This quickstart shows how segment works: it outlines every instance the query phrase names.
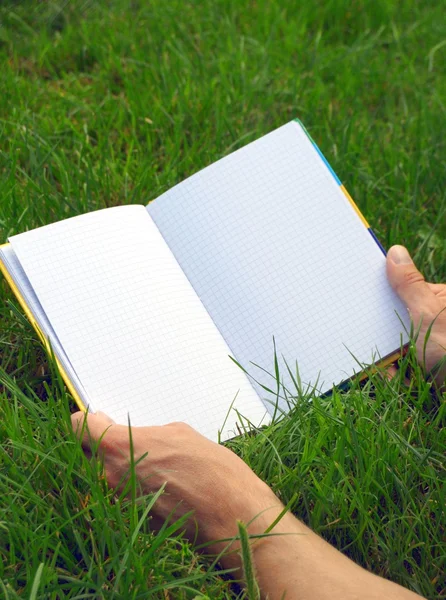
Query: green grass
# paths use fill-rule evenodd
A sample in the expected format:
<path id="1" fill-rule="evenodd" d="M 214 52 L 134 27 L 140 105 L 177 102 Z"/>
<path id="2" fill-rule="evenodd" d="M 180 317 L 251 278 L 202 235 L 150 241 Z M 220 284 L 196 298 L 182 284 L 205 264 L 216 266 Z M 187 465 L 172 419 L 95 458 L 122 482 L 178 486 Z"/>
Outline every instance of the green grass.
<path id="1" fill-rule="evenodd" d="M 75 1 L 69 2 L 10 2 L 0 6 L 0 241 L 10 234 L 94 209 L 121 203 L 145 203 L 198 169 L 293 118 L 300 117 L 376 231 L 385 246 L 401 241 L 410 248 L 429 280 L 446 281 L 445 109 L 446 85 L 443 69 L 446 56 L 446 31 L 442 3 L 432 1 L 333 0 L 317 3 L 231 0 Z M 117 499 L 106 489 L 98 464 L 86 461 L 70 430 L 68 417 L 73 405 L 60 379 L 16 305 L 4 281 L 0 282 L 0 391 L 0 598 L 234 598 L 238 593 L 210 560 L 202 559 L 181 536 L 181 523 L 153 535 L 143 514 L 152 499 L 141 504 Z M 375 375 L 368 383 L 324 400 L 299 396 L 290 417 L 259 434 L 234 441 L 233 447 L 274 489 L 286 504 L 293 499 L 291 510 L 332 543 L 366 567 L 431 598 L 446 598 L 444 451 L 445 398 L 433 398 L 420 370 L 414 367 L 409 388 L 400 377 L 390 383 Z"/>

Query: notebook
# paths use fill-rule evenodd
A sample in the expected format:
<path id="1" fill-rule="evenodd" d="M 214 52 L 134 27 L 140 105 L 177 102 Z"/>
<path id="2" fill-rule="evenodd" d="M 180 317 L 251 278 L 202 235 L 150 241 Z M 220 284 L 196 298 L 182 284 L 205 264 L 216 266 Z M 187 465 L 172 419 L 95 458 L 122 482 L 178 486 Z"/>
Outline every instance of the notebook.
<path id="1" fill-rule="evenodd" d="M 323 394 L 378 361 L 391 360 L 407 339 L 409 314 L 386 280 L 384 251 L 360 212 L 301 123 L 296 119 L 194 174 L 147 205 L 120 206 L 84 214 L 10 237 L 8 243 L 0 247 L 0 266 L 29 319 L 53 352 L 69 389 L 81 408 L 106 412 L 120 424 L 157 425 L 183 420 L 211 439 L 228 439 L 248 427 L 267 423 L 273 414 L 286 413 L 297 381 Z"/>

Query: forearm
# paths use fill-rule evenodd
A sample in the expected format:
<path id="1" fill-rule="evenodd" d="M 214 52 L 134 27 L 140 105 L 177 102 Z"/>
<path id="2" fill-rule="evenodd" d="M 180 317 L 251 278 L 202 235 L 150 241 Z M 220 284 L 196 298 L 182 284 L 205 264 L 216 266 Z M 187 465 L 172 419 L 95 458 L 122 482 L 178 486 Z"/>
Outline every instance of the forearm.
<path id="1" fill-rule="evenodd" d="M 274 535 L 252 542 L 252 550 L 257 579 L 263 598 L 270 600 L 304 600 L 309 599 L 326 600 L 383 600 L 387 598 L 394 600 L 416 600 L 419 596 L 400 586 L 370 573 L 357 565 L 338 551 L 290 514 L 287 514 L 272 531 Z M 276 506 L 267 511 L 250 525 L 249 530 L 251 534 L 260 534 L 283 508 L 276 499 Z M 222 565 L 226 568 L 235 568 L 242 577 L 240 554 L 233 550 L 222 557 Z"/>
<path id="2" fill-rule="evenodd" d="M 144 493 L 158 491 L 167 481 L 166 492 L 160 496 L 153 509 L 156 517 L 162 523 L 174 516 L 178 518 L 194 512 L 194 517 L 185 521 L 185 534 L 194 539 L 205 544 L 209 551 L 220 556 L 223 567 L 233 569 L 234 577 L 243 579 L 242 566 L 237 541 L 228 548 L 228 542 L 212 540 L 228 540 L 236 538 L 238 531 L 237 520 L 246 523 L 251 536 L 263 534 L 283 511 L 283 506 L 267 485 L 257 477 L 241 459 L 225 447 L 212 443 L 184 424 L 173 424 L 161 427 L 132 427 L 132 444 L 129 438 L 127 427 L 114 424 L 104 414 L 88 415 L 88 431 L 81 426 L 85 416 L 77 412 L 73 417 L 73 424 L 86 450 L 91 450 L 91 440 L 100 440 L 107 480 L 112 487 L 118 487 L 128 470 L 130 452 L 133 447 L 138 478 Z M 262 595 L 270 600 L 329 600 L 376 599 L 415 600 L 418 596 L 392 583 L 371 574 L 356 565 L 324 541 L 290 514 L 286 514 L 273 529 L 270 536 L 252 539 L 253 558 Z"/>
<path id="3" fill-rule="evenodd" d="M 320 600 L 351 600 L 355 599 L 368 600 L 382 600 L 389 597 L 395 600 L 410 600 L 419 596 L 393 583 L 371 574 L 354 563 L 293 517 L 287 514 L 276 533 L 291 533 L 292 535 L 277 536 L 270 538 L 253 550 L 255 564 L 262 595 L 270 600 L 281 599 L 284 593 L 287 600 L 316 598 Z"/>

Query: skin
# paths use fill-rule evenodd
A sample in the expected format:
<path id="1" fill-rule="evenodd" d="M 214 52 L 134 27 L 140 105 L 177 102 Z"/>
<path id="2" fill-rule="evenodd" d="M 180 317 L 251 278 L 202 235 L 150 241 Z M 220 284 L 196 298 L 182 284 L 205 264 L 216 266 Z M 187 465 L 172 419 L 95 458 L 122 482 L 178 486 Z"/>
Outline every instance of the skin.
<path id="1" fill-rule="evenodd" d="M 283 506 L 268 486 L 256 476 L 248 466 L 230 450 L 208 440 L 183 422 L 157 427 L 131 427 L 135 460 L 148 453 L 135 467 L 141 494 L 157 491 L 166 482 L 166 489 L 156 504 L 154 511 L 154 526 L 168 519 L 177 518 L 187 513 L 193 513 L 186 525 L 186 534 L 192 540 L 208 544 L 207 551 L 220 556 L 222 567 L 234 569 L 234 578 L 243 579 L 237 541 L 214 541 L 233 539 L 237 534 L 237 520 L 249 524 L 248 531 L 252 534 L 262 534 L 283 510 Z M 273 529 L 274 534 L 289 534 L 268 537 L 252 542 L 253 556 L 262 597 L 270 599 L 367 600 L 377 599 L 411 600 L 419 596 L 358 566 L 323 540 L 288 512 Z M 395 245 L 387 255 L 387 272 L 390 283 L 407 306 L 416 327 L 421 327 L 417 348 L 419 360 L 430 370 L 446 355 L 446 285 L 426 283 L 412 261 L 406 249 Z M 95 446 L 102 453 L 107 481 L 112 488 L 119 488 L 129 469 L 130 447 L 128 427 L 117 425 L 102 413 L 86 414 L 78 412 L 72 416 L 73 427 L 88 455 Z M 434 322 L 424 357 L 423 341 L 429 325 Z M 437 373 L 437 384 L 444 382 L 444 373 Z"/>
<path id="2" fill-rule="evenodd" d="M 387 274 L 389 281 L 396 292 L 407 306 L 416 331 L 420 328 L 416 341 L 418 361 L 423 365 L 428 373 L 433 371 L 438 387 L 444 385 L 446 376 L 446 365 L 439 369 L 434 369 L 446 354 L 446 284 L 434 284 L 425 282 L 423 275 L 418 271 L 406 249 L 402 246 L 393 246 L 389 251 L 387 257 Z M 427 332 L 433 322 L 432 329 L 425 350 L 424 345 Z"/>

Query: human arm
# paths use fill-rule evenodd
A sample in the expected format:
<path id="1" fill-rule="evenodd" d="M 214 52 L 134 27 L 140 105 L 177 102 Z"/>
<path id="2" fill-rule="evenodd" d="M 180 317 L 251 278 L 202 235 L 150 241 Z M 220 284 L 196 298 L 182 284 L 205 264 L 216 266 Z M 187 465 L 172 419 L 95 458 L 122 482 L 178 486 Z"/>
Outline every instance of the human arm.
<path id="1" fill-rule="evenodd" d="M 172 513 L 175 519 L 192 512 L 186 526 L 186 535 L 193 541 L 198 530 L 198 542 L 207 545 L 207 552 L 221 556 L 220 562 L 224 568 L 234 569 L 234 578 L 242 579 L 241 562 L 237 542 L 215 541 L 233 539 L 237 534 L 237 520 L 249 524 L 248 530 L 251 535 L 263 534 L 283 510 L 283 506 L 268 486 L 256 476 L 250 468 L 229 449 L 209 441 L 187 425 L 179 423 L 158 427 L 132 427 L 132 443 L 140 492 L 146 494 L 157 490 L 166 482 L 165 491 L 154 506 L 154 525 L 161 525 Z M 272 531 L 274 535 L 252 541 L 252 552 L 262 598 L 294 600 L 306 598 L 350 600 L 356 599 L 369 600 L 392 598 L 396 600 L 409 600 L 419 597 L 410 591 L 370 573 L 355 564 L 288 513 L 283 517 Z M 72 416 L 73 427 L 82 438 L 82 446 L 88 453 L 96 443 L 104 458 L 105 473 L 110 487 L 119 487 L 130 466 L 130 443 L 128 427 L 115 424 L 101 413 L 87 415 L 88 429 L 83 427 L 84 413 L 77 413 Z"/>
<path id="2" fill-rule="evenodd" d="M 142 493 L 157 491 L 166 481 L 166 489 L 154 507 L 155 521 L 161 524 L 173 511 L 178 518 L 191 510 L 194 516 L 188 521 L 186 533 L 192 540 L 198 530 L 198 542 L 207 545 L 208 552 L 221 556 L 222 567 L 233 569 L 235 578 L 242 578 L 240 557 L 237 542 L 230 544 L 214 540 L 231 539 L 237 535 L 237 520 L 249 523 L 250 535 L 262 534 L 283 510 L 283 506 L 267 485 L 258 478 L 243 461 L 228 449 L 208 441 L 183 423 L 160 427 L 132 428 L 135 460 L 148 453 L 136 467 Z M 271 600 L 282 598 L 289 600 L 307 598 L 348 600 L 358 597 L 365 600 L 392 598 L 399 600 L 408 600 L 420 597 L 397 585 L 365 571 L 328 544 L 289 513 L 283 517 L 272 531 L 273 535 L 252 542 L 252 551 L 262 596 Z M 389 251 L 387 262 L 389 280 L 410 311 L 416 327 L 420 325 L 417 347 L 419 359 L 429 370 L 444 357 L 446 344 L 446 311 L 441 312 L 446 305 L 446 286 L 427 284 L 404 250 L 397 247 Z M 129 468 L 130 456 L 129 432 L 127 427 L 115 425 L 102 414 L 88 415 L 89 432 L 79 429 L 84 416 L 78 412 L 73 418 L 74 429 L 82 433 L 82 442 L 86 452 L 99 441 L 105 430 L 109 428 L 99 444 L 103 453 L 107 480 L 112 487 L 117 487 Z M 424 349 L 425 335 L 433 322 L 431 335 Z"/>

